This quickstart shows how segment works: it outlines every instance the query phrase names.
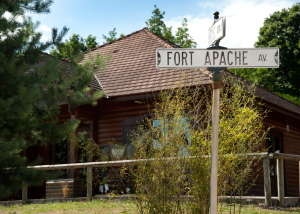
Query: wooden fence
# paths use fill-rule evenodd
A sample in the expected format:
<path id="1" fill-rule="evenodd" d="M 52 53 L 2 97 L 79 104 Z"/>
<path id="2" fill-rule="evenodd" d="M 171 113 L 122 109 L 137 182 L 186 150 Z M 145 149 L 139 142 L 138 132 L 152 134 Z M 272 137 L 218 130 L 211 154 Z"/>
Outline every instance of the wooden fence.
<path id="1" fill-rule="evenodd" d="M 285 207 L 284 183 L 283 160 L 300 161 L 300 155 L 295 155 L 278 153 L 274 153 L 273 156 L 269 156 L 269 154 L 265 152 L 266 153 L 255 153 L 244 155 L 236 155 L 238 156 L 242 156 L 250 159 L 255 158 L 263 158 L 264 181 L 264 185 L 265 201 L 267 207 L 272 206 L 271 195 L 271 189 L 270 168 L 269 159 L 277 159 L 277 167 L 278 177 L 277 175 L 278 183 L 277 181 L 278 187 L 278 199 L 281 207 Z M 92 199 L 92 168 L 97 167 L 122 167 L 132 165 L 137 165 L 143 162 L 148 161 L 152 161 L 145 159 L 143 160 L 128 160 L 114 161 L 92 162 L 82 163 L 64 164 L 50 165 L 30 166 L 28 167 L 38 170 L 49 170 L 70 169 L 87 168 L 87 198 L 90 202 Z M 22 189 L 22 203 L 25 204 L 28 202 L 27 190 L 28 188 L 25 182 Z"/>

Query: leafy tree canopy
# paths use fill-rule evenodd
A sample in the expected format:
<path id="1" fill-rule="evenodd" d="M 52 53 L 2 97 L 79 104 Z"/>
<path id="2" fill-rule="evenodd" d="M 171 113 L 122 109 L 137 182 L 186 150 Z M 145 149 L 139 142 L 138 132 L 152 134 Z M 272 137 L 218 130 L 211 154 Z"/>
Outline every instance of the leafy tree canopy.
<path id="1" fill-rule="evenodd" d="M 68 39 L 70 40 L 65 40 L 65 42 L 58 44 L 56 47 L 52 47 L 50 53 L 50 54 L 55 55 L 56 55 L 61 58 L 67 58 L 68 52 L 70 52 L 74 54 L 76 52 L 84 52 L 90 49 L 95 48 L 98 44 L 96 41 L 96 36 L 92 36 L 91 34 L 85 39 L 84 39 L 78 34 L 74 34 Z"/>
<path id="2" fill-rule="evenodd" d="M 300 104 L 300 83 L 299 85 L 300 77 L 300 34 L 300 3 L 296 3 L 290 8 L 275 12 L 265 19 L 263 27 L 260 28 L 258 39 L 253 46 L 258 47 L 278 47 L 280 51 L 280 64 L 279 68 L 273 69 L 231 69 L 236 73 L 249 80 L 297 104 Z"/>
<path id="3" fill-rule="evenodd" d="M 162 12 L 156 7 L 158 6 L 154 5 L 155 9 L 152 11 L 152 15 L 150 19 L 145 22 L 148 29 L 152 32 L 176 44 L 184 48 L 194 48 L 198 45 L 197 44 L 189 34 L 188 31 L 187 24 L 188 26 L 187 19 L 188 18 L 184 18 L 181 27 L 178 27 L 177 31 L 174 36 L 172 32 L 172 26 L 168 27 L 165 24 L 163 20 L 165 13 L 166 12 Z"/>
<path id="4" fill-rule="evenodd" d="M 99 92 L 86 96 L 90 90 L 87 86 L 93 79 L 95 71 L 105 68 L 105 63 L 107 59 L 98 55 L 96 58 L 90 57 L 90 61 L 82 65 L 78 64 L 82 58 L 81 54 L 68 52 L 69 61 L 63 61 L 42 52 L 53 45 L 60 44 L 63 37 L 69 30 L 65 26 L 60 33 L 56 28 L 52 28 L 52 40 L 45 42 L 40 42 L 42 34 L 35 31 L 40 22 L 33 23 L 30 17 L 23 16 L 22 21 L 18 18 L 28 12 L 49 13 L 52 1 L 38 0 L 16 0 L 12 1 L 1 1 L 0 8 L 0 110 L 0 199 L 9 197 L 21 189 L 23 181 L 30 186 L 40 185 L 46 180 L 54 177 L 53 172 L 49 173 L 28 169 L 26 166 L 40 164 L 42 159 L 38 158 L 32 162 L 21 156 L 20 152 L 31 146 L 45 146 L 49 143 L 53 143 L 61 141 L 74 131 L 79 123 L 78 119 L 58 124 L 58 117 L 60 106 L 56 104 L 63 102 L 74 108 L 85 103 L 96 104 L 96 100 L 102 97 L 103 93 Z M 4 15 L 5 13 L 11 16 Z"/>
<path id="5" fill-rule="evenodd" d="M 104 40 L 103 44 L 116 40 L 117 39 L 116 35 L 117 36 L 116 28 L 115 28 L 111 31 L 109 31 L 108 36 L 105 36 L 103 33 L 102 36 L 105 41 Z M 124 37 L 125 36 L 124 34 L 120 34 L 120 37 Z"/>

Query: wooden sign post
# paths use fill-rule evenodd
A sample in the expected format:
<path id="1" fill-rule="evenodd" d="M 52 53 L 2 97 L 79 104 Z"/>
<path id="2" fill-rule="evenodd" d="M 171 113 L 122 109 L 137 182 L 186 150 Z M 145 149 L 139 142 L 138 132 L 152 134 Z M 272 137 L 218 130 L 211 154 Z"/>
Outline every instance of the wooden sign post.
<path id="1" fill-rule="evenodd" d="M 212 118 L 212 136 L 211 159 L 211 170 L 210 193 L 210 214 L 217 214 L 217 188 L 218 166 L 218 148 L 219 126 L 219 112 L 220 92 L 222 80 L 222 75 L 221 70 L 229 68 L 279 68 L 279 48 L 241 48 L 229 49 L 219 46 L 220 40 L 225 37 L 226 18 L 224 17 L 219 18 L 219 13 L 215 11 L 214 16 L 215 21 L 213 25 L 209 30 L 209 45 L 214 45 L 206 49 L 180 48 L 161 48 L 156 50 L 156 68 L 163 68 L 181 69 L 192 68 L 206 68 L 214 71 L 212 75 L 213 85 L 213 95 Z"/>

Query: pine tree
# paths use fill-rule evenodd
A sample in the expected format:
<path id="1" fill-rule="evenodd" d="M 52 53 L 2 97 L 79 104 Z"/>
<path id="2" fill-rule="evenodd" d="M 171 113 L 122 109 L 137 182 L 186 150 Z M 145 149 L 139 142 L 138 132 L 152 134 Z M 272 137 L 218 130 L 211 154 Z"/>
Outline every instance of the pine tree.
<path id="1" fill-rule="evenodd" d="M 52 3 L 51 0 L 9 0 L 1 1 L 0 10 L 0 104 L 0 199 L 9 197 L 21 189 L 23 181 L 30 186 L 40 185 L 48 179 L 54 176 L 43 171 L 37 171 L 27 168 L 28 165 L 34 165 L 40 163 L 41 159 L 37 159 L 30 163 L 19 153 L 25 149 L 34 145 L 44 146 L 50 142 L 59 142 L 75 130 L 80 121 L 68 121 L 62 124 L 58 124 L 59 106 L 55 104 L 62 102 L 69 104 L 71 108 L 87 103 L 96 104 L 96 100 L 104 96 L 100 91 L 88 96 L 84 95 L 90 90 L 87 86 L 94 76 L 94 72 L 105 68 L 106 59 L 98 55 L 94 60 L 92 56 L 89 62 L 81 65 L 77 64 L 83 57 L 76 52 L 74 57 L 68 50 L 69 62 L 65 62 L 65 67 L 60 66 L 61 60 L 42 53 L 52 45 L 59 44 L 68 30 L 65 26 L 59 34 L 56 28 L 52 28 L 52 40 L 44 43 L 40 42 L 41 34 L 35 31 L 39 23 L 33 23 L 31 18 L 24 16 L 25 12 L 46 13 L 50 12 L 49 8 Z M 40 62 L 44 62 L 43 66 L 35 66 Z"/>

